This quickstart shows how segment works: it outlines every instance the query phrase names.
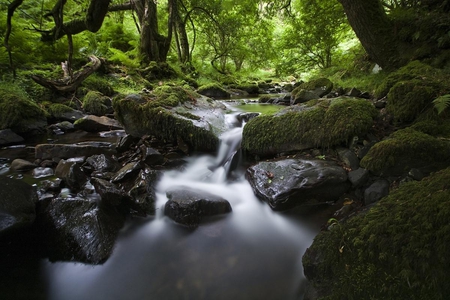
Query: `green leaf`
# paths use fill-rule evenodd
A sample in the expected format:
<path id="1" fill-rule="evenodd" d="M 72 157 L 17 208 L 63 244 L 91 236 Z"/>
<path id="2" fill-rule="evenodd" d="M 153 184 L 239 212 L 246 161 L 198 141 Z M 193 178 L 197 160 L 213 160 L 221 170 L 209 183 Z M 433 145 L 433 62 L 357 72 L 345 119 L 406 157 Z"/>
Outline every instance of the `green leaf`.
<path id="1" fill-rule="evenodd" d="M 434 100 L 433 101 L 434 106 L 438 112 L 438 114 L 441 114 L 450 104 L 450 94 L 446 94 L 437 98 Z"/>

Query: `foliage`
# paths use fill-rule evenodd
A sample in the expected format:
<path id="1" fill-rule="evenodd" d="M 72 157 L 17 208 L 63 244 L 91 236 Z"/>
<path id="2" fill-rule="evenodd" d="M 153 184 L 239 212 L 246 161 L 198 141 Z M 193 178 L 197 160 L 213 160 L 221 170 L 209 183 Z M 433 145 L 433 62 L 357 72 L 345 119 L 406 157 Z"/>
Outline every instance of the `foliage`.
<path id="1" fill-rule="evenodd" d="M 434 105 L 434 106 L 438 112 L 438 114 L 440 114 L 444 112 L 450 105 L 450 94 L 445 94 L 447 95 L 443 95 L 437 98 L 432 101 Z"/>
<path id="2" fill-rule="evenodd" d="M 447 246 L 450 242 L 450 226 L 447 221 L 450 216 L 450 191 L 447 186 L 450 179 L 450 169 L 445 169 L 419 182 L 411 182 L 403 184 L 367 212 L 361 213 L 339 226 L 335 226 L 329 231 L 321 231 L 303 257 L 303 264 L 308 278 L 321 290 L 326 292 L 328 296 L 321 299 L 446 299 L 450 291 L 447 278 L 450 267 L 450 262 L 447 252 Z"/>

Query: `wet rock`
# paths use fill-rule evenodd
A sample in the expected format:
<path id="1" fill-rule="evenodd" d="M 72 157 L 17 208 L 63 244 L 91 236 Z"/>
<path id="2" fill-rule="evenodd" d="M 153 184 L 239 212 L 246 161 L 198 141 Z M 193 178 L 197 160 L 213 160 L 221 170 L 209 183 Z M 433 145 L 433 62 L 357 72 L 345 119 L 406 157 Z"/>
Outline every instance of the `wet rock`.
<path id="1" fill-rule="evenodd" d="M 345 170 L 331 161 L 317 160 L 287 159 L 285 160 L 261 162 L 247 169 L 246 175 L 256 195 L 269 204 L 272 209 L 277 210 L 282 210 L 291 208 L 296 206 L 320 204 L 329 201 L 337 200 L 349 187 Z"/>
<path id="2" fill-rule="evenodd" d="M 125 202 L 131 201 L 130 196 L 127 195 L 126 192 L 120 189 L 114 184 L 106 180 L 98 178 L 91 178 L 91 182 L 98 194 L 100 195 L 103 204 L 113 206 L 117 206 Z"/>
<path id="3" fill-rule="evenodd" d="M 83 171 L 81 167 L 81 163 L 79 162 L 68 160 L 60 160 L 55 170 L 55 175 L 60 178 L 61 178 L 64 183 L 71 189 L 77 191 L 81 189 L 85 184 L 87 180 L 87 177 Z"/>
<path id="4" fill-rule="evenodd" d="M 45 246 L 45 252 L 51 261 L 78 261 L 93 264 L 104 263 L 111 254 L 119 231 L 122 227 L 124 223 L 124 217 L 113 209 L 99 205 L 95 201 L 78 198 L 56 198 L 56 199 L 41 201 L 38 207 L 37 225 L 42 235 L 42 239 Z"/>
<path id="5" fill-rule="evenodd" d="M 363 168 L 359 168 L 359 169 L 349 172 L 348 175 L 349 180 L 352 184 L 352 186 L 356 188 L 357 187 L 361 186 L 365 183 L 366 183 L 369 178 L 369 171 Z"/>
<path id="6" fill-rule="evenodd" d="M 0 176 L 0 238 L 4 237 L 5 234 L 31 226 L 34 221 L 36 216 L 35 207 L 35 203 L 37 202 L 38 198 L 35 188 L 24 182 L 19 180 L 9 178 L 4 176 Z"/>
<path id="7" fill-rule="evenodd" d="M 67 121 L 64 121 L 62 122 L 50 125 L 48 128 L 50 130 L 54 133 L 57 134 L 61 134 L 75 130 L 75 128 L 73 124 L 71 122 Z"/>
<path id="8" fill-rule="evenodd" d="M 237 116 L 237 120 L 242 124 L 243 122 L 247 122 L 251 119 L 260 115 L 260 113 L 253 113 L 247 112 L 249 113 L 241 113 L 238 115 Z"/>
<path id="9" fill-rule="evenodd" d="M 133 176 L 139 172 L 142 168 L 142 166 L 141 162 L 130 162 L 121 168 L 114 176 L 111 180 L 111 182 L 115 183 L 129 178 Z"/>
<path id="10" fill-rule="evenodd" d="M 325 78 L 319 78 L 309 82 L 303 83 L 296 87 L 291 93 L 291 105 L 299 103 L 307 102 L 307 101 L 320 98 L 331 92 L 333 87 L 333 83 L 329 79 Z"/>
<path id="11" fill-rule="evenodd" d="M 145 147 L 144 145 L 141 149 L 142 155 L 142 161 L 146 164 L 151 166 L 154 165 L 159 165 L 163 163 L 164 161 L 164 156 L 158 151 L 150 147 Z"/>
<path id="12" fill-rule="evenodd" d="M 344 148 L 341 148 L 337 150 L 339 158 L 345 165 L 353 170 L 355 170 L 359 168 L 359 160 L 356 154 L 352 151 L 348 149 Z"/>
<path id="13" fill-rule="evenodd" d="M 161 171 L 153 170 L 145 168 L 147 169 L 141 170 L 136 180 L 134 186 L 130 190 L 128 194 L 131 198 L 130 208 L 135 211 L 139 214 L 144 215 L 153 214 L 155 209 L 156 195 L 156 185 L 159 179 L 162 175 Z"/>
<path id="14" fill-rule="evenodd" d="M 368 205 L 376 202 L 385 196 L 389 195 L 389 189 L 390 185 L 388 181 L 383 179 L 381 179 L 376 181 L 367 188 L 364 193 L 364 203 L 366 206 Z"/>
<path id="15" fill-rule="evenodd" d="M 195 227 L 199 225 L 202 217 L 206 216 L 210 216 L 232 212 L 231 206 L 228 201 L 215 195 L 210 194 L 206 192 L 186 187 L 177 187 L 167 191 L 168 200 L 165 205 L 164 213 L 176 222 L 189 227 Z"/>
<path id="16" fill-rule="evenodd" d="M 54 175 L 54 171 L 52 168 L 46 167 L 38 167 L 34 169 L 33 168 L 32 174 L 33 178 L 41 178 L 48 177 Z"/>
<path id="17" fill-rule="evenodd" d="M 0 146 L 4 146 L 13 144 L 17 144 L 23 142 L 24 140 L 23 138 L 12 131 L 13 130 L 7 129 L 3 129 L 5 130 L 0 130 Z"/>
<path id="18" fill-rule="evenodd" d="M 31 170 L 37 167 L 37 165 L 26 160 L 22 159 L 14 159 L 11 163 L 10 168 L 15 171 L 22 172 Z"/>
<path id="19" fill-rule="evenodd" d="M 102 142 L 82 142 L 84 143 L 72 144 L 40 144 L 35 147 L 35 158 L 44 160 L 49 159 L 54 160 L 65 159 L 82 156 L 88 157 L 93 155 L 104 154 L 115 154 L 114 146 L 110 143 Z"/>
<path id="20" fill-rule="evenodd" d="M 137 143 L 140 139 L 131 135 L 125 135 L 127 136 L 123 136 L 119 141 L 116 146 L 117 151 L 120 153 L 127 151 L 133 144 Z"/>
<path id="21" fill-rule="evenodd" d="M 118 162 L 113 159 L 109 156 L 107 156 L 103 154 L 98 154 L 100 155 L 94 155 L 87 158 L 86 161 L 95 171 L 100 172 L 113 172 L 117 171 L 119 167 Z"/>
<path id="22" fill-rule="evenodd" d="M 123 129 L 123 126 L 116 120 L 103 116 L 99 117 L 94 115 L 89 115 L 77 120 L 74 124 L 76 129 L 83 130 L 89 132 L 96 132 L 114 130 Z"/>

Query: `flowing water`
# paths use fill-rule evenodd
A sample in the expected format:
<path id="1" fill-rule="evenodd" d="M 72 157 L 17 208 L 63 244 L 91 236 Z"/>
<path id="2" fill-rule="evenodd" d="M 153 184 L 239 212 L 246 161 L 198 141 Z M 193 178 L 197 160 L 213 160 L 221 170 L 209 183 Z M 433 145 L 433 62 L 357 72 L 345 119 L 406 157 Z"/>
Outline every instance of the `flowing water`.
<path id="1" fill-rule="evenodd" d="M 156 215 L 151 218 L 131 221 L 121 232 L 112 255 L 103 265 L 94 266 L 77 263 L 42 261 L 40 267 L 46 292 L 46 299 L 94 299 L 98 300 L 141 299 L 163 300 L 170 299 L 232 299 L 236 300 L 293 299 L 302 299 L 304 280 L 301 258 L 318 230 L 317 222 L 303 221 L 300 217 L 275 212 L 255 197 L 249 183 L 244 179 L 243 171 L 236 167 L 236 150 L 239 146 L 243 127 L 235 125 L 235 113 L 227 116 L 231 129 L 222 136 L 221 147 L 217 156 L 192 157 L 184 171 L 167 171 L 157 186 Z M 206 219 L 195 229 L 188 229 L 176 224 L 162 213 L 166 201 L 165 190 L 176 185 L 186 186 L 218 195 L 230 202 L 233 211 L 229 214 Z"/>

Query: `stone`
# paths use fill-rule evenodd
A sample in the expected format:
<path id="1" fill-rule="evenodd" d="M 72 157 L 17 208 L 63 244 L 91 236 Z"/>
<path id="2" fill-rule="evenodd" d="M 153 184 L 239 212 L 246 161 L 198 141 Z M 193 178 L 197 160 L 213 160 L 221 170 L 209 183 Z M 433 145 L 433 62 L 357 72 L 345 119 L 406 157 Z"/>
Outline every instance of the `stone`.
<path id="1" fill-rule="evenodd" d="M 113 159 L 109 156 L 107 156 L 104 154 L 100 154 L 96 155 L 93 155 L 87 158 L 86 161 L 95 171 L 102 172 L 114 172 L 118 170 L 119 168 L 118 162 Z"/>
<path id="2" fill-rule="evenodd" d="M 60 178 L 68 187 L 74 191 L 78 191 L 84 186 L 87 181 L 87 177 L 84 173 L 81 167 L 81 163 L 75 161 L 65 160 L 61 159 L 58 164 L 55 170 L 55 175 Z"/>
<path id="3" fill-rule="evenodd" d="M 363 168 L 359 168 L 356 170 L 352 171 L 348 173 L 348 178 L 354 188 L 360 187 L 361 186 L 366 183 L 369 178 L 369 171 Z"/>
<path id="4" fill-rule="evenodd" d="M 11 170 L 17 171 L 19 172 L 23 172 L 31 170 L 37 167 L 37 165 L 28 161 L 24 159 L 19 159 L 19 158 L 13 160 L 10 165 Z"/>
<path id="5" fill-rule="evenodd" d="M 87 157 L 98 154 L 109 154 L 111 155 L 116 153 L 114 146 L 110 143 L 102 142 L 82 142 L 84 143 L 72 144 L 40 144 L 35 147 L 35 158 L 44 160 L 49 159 L 53 160 L 62 159 L 68 159 L 74 157 L 84 156 Z"/>
<path id="6" fill-rule="evenodd" d="M 37 224 L 41 234 L 41 238 L 44 245 L 44 253 L 49 257 L 50 261 L 75 261 L 92 264 L 99 264 L 105 262 L 111 254 L 118 234 L 124 223 L 124 217 L 115 210 L 98 204 L 96 201 L 76 197 L 74 198 L 59 198 L 41 201 L 38 209 Z"/>
<path id="7" fill-rule="evenodd" d="M 49 177 L 54 175 L 54 171 L 52 168 L 48 167 L 38 167 L 33 169 L 32 174 L 33 178 L 40 178 Z"/>
<path id="8" fill-rule="evenodd" d="M 131 146 L 136 143 L 141 139 L 128 134 L 122 137 L 121 137 L 116 146 L 116 150 L 120 153 L 122 153 L 130 149 Z"/>
<path id="9" fill-rule="evenodd" d="M 113 206 L 117 206 L 123 203 L 131 201 L 130 197 L 124 191 L 120 189 L 114 184 L 106 180 L 98 178 L 91 178 L 90 180 L 96 191 L 101 197 L 101 202 L 106 205 Z"/>
<path id="10" fill-rule="evenodd" d="M 7 129 L 2 129 L 4 130 L 0 130 L 0 146 L 4 146 L 14 144 L 22 143 L 24 140 L 23 138 L 12 131 L 13 130 Z"/>
<path id="11" fill-rule="evenodd" d="M 359 97 L 361 95 L 361 91 L 356 88 L 351 88 L 349 92 L 346 93 L 347 96 L 354 97 Z"/>
<path id="12" fill-rule="evenodd" d="M 11 233 L 25 228 L 29 228 L 33 223 L 36 216 L 35 207 L 38 197 L 35 188 L 28 184 L 20 180 L 12 179 L 5 176 L 0 176 L 0 238 L 4 237 L 7 233 Z"/>
<path id="13" fill-rule="evenodd" d="M 389 189 L 390 185 L 388 181 L 384 179 L 379 179 L 370 185 L 364 192 L 364 203 L 366 206 L 372 204 L 376 202 L 385 196 L 389 195 Z"/>
<path id="14" fill-rule="evenodd" d="M 142 166 L 141 162 L 130 162 L 124 166 L 118 171 L 116 173 L 112 179 L 111 178 L 111 182 L 116 183 L 131 177 L 138 173 L 142 168 Z"/>
<path id="15" fill-rule="evenodd" d="M 204 216 L 212 216 L 231 212 L 232 210 L 230 203 L 226 200 L 218 196 L 202 191 L 182 186 L 184 187 L 178 187 L 168 190 L 166 193 L 169 200 L 165 203 L 164 213 L 176 222 L 189 227 L 197 227 Z"/>
<path id="16" fill-rule="evenodd" d="M 123 126 L 116 120 L 103 116 L 89 115 L 77 120 L 74 124 L 76 129 L 83 130 L 89 132 L 96 132 L 123 129 Z"/>
<path id="17" fill-rule="evenodd" d="M 346 170 L 331 161 L 321 160 L 286 159 L 275 161 L 267 161 L 261 162 L 247 169 L 246 176 L 255 193 L 259 198 L 268 203 L 271 208 L 275 210 L 284 210 L 298 206 L 321 204 L 328 201 L 335 201 L 344 193 L 349 189 L 350 185 L 348 181 Z"/>
<path id="18" fill-rule="evenodd" d="M 142 151 L 142 161 L 148 165 L 152 166 L 153 165 L 159 165 L 163 163 L 164 161 L 164 156 L 158 151 L 150 147 L 147 147 L 143 146 Z"/>
<path id="19" fill-rule="evenodd" d="M 153 214 L 155 210 L 156 194 L 156 186 L 159 179 L 162 175 L 161 171 L 154 170 L 146 169 L 141 170 L 135 182 L 134 186 L 130 188 L 128 194 L 131 198 L 131 202 L 129 205 L 130 208 L 140 214 L 143 215 Z"/>
<path id="20" fill-rule="evenodd" d="M 359 160 L 356 154 L 352 151 L 346 148 L 339 148 L 338 150 L 337 148 L 338 155 L 340 159 L 346 166 L 352 168 L 350 169 L 355 170 L 359 168 Z"/>

